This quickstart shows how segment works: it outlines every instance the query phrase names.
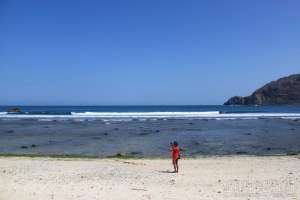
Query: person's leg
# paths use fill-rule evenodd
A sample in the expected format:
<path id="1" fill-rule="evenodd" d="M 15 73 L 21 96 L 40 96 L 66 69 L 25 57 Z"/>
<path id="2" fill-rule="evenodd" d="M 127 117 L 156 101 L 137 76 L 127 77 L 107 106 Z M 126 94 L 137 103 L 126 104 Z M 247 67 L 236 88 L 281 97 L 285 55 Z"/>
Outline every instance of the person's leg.
<path id="1" fill-rule="evenodd" d="M 176 170 L 174 171 L 178 172 L 178 160 L 177 158 L 175 162 Z"/>
<path id="2" fill-rule="evenodd" d="M 176 163 L 175 159 L 172 159 L 173 166 L 174 168 L 174 172 L 176 172 Z"/>

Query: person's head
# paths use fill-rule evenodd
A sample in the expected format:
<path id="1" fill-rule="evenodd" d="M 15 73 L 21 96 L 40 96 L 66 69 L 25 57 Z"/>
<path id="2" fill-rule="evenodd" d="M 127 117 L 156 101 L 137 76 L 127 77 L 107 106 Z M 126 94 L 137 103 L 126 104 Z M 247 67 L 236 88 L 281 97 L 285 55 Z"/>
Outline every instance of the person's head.
<path id="1" fill-rule="evenodd" d="M 175 141 L 174 140 L 173 144 L 176 148 L 178 145 L 179 144 Z"/>

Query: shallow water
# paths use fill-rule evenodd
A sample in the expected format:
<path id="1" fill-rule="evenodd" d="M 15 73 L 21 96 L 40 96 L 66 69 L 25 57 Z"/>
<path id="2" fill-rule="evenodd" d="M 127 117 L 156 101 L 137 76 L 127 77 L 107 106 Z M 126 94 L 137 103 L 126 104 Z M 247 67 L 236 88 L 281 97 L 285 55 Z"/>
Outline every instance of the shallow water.
<path id="1" fill-rule="evenodd" d="M 179 141 L 182 157 L 190 157 L 202 155 L 224 155 L 239 154 L 262 155 L 287 154 L 300 152 L 300 119 L 261 118 L 261 119 L 245 119 L 227 120 L 205 119 L 152 119 L 114 120 L 92 119 L 66 119 L 62 120 L 32 119 L 0 119 L 0 153 L 24 154 L 61 155 L 73 155 L 107 157 L 120 153 L 136 157 L 170 157 L 169 144 L 173 140 Z"/>

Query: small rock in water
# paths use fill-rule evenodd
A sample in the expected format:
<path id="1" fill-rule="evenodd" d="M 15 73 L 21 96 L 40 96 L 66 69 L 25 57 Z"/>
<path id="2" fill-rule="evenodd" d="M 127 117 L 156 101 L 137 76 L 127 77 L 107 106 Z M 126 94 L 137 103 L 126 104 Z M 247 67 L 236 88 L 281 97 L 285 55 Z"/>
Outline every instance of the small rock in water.
<path id="1" fill-rule="evenodd" d="M 159 130 L 154 131 L 157 133 L 161 131 Z"/>
<path id="2" fill-rule="evenodd" d="M 5 131 L 8 133 L 14 133 L 14 130 L 7 130 L 9 131 Z"/>
<path id="3" fill-rule="evenodd" d="M 21 111 L 21 109 L 17 107 L 13 108 L 11 108 L 7 110 L 7 112 L 12 113 L 20 113 Z"/>
<path id="4" fill-rule="evenodd" d="M 20 147 L 23 149 L 27 149 L 28 147 L 29 146 L 24 146 L 26 145 Z"/>
<path id="5" fill-rule="evenodd" d="M 298 155 L 300 152 L 299 153 L 295 151 L 289 151 L 288 150 L 287 155 Z"/>
<path id="6" fill-rule="evenodd" d="M 141 136 L 145 136 L 151 134 L 148 132 L 143 132 L 138 134 Z"/>
<path id="7" fill-rule="evenodd" d="M 38 146 L 36 144 L 32 144 L 31 147 L 34 148 Z"/>
<path id="8" fill-rule="evenodd" d="M 132 156 L 126 154 L 118 153 L 117 154 L 110 156 L 106 156 L 109 158 L 131 158 Z"/>
<path id="9" fill-rule="evenodd" d="M 142 154 L 142 153 L 138 151 L 134 151 L 129 154 L 133 155 L 137 155 Z"/>
<path id="10" fill-rule="evenodd" d="M 108 133 L 104 133 L 105 136 L 108 136 Z"/>
<path id="11" fill-rule="evenodd" d="M 247 152 L 241 151 L 237 151 L 236 154 L 240 155 L 244 155 L 248 153 Z"/>

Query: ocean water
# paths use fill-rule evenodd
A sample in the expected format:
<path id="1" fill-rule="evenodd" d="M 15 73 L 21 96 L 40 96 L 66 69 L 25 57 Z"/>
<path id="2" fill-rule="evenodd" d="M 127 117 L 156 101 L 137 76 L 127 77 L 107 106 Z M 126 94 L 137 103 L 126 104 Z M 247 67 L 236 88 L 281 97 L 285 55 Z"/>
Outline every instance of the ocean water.
<path id="1" fill-rule="evenodd" d="M 231 119 L 269 117 L 281 117 L 300 118 L 300 106 L 226 106 L 210 106 L 200 105 L 198 106 L 24 106 L 18 107 L 21 109 L 21 113 L 12 113 L 6 112 L 14 106 L 0 106 L 0 118 L 168 118 L 222 118 L 226 119 L 227 118 Z"/>
<path id="2" fill-rule="evenodd" d="M 182 157 L 195 157 L 203 155 L 234 155 L 238 154 L 255 155 L 273 155 L 300 154 L 300 107 L 294 106 L 21 106 L 21 113 L 8 113 L 7 110 L 15 106 L 0 106 L 0 153 L 11 154 L 60 155 L 72 155 L 106 157 L 115 155 L 119 153 L 135 157 L 169 157 L 169 144 L 174 140 L 178 142 L 182 151 Z"/>

